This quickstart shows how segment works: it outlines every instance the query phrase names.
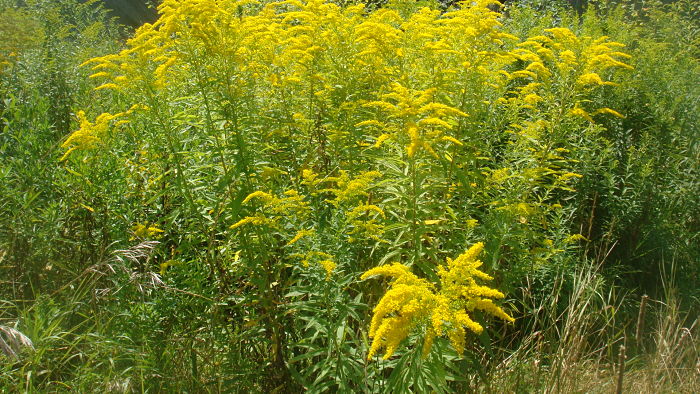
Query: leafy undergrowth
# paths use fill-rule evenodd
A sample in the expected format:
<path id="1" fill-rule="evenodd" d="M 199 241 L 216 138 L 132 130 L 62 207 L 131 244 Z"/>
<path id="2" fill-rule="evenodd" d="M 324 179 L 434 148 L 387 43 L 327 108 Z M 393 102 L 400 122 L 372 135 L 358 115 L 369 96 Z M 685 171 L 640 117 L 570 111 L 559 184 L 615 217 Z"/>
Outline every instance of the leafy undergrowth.
<path id="1" fill-rule="evenodd" d="M 446 5 L 394 0 L 385 5 L 304 1 L 163 0 L 157 22 L 141 26 L 125 43 L 96 3 L 30 2 L 22 8 L 1 0 L 0 34 L 9 47 L 0 48 L 1 187 L 0 215 L 1 308 L 2 384 L 7 390 L 296 392 L 609 391 L 619 390 L 696 392 L 698 387 L 698 222 L 700 202 L 698 140 L 699 86 L 697 5 L 689 1 L 639 8 L 625 2 L 597 4 L 580 14 L 558 3 L 477 1 Z"/>

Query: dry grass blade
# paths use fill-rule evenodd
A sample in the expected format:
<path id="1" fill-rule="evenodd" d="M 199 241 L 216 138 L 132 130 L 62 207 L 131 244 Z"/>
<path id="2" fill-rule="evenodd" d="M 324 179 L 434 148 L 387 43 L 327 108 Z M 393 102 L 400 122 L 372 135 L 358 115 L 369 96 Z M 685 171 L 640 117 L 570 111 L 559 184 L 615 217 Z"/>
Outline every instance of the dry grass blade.
<path id="1" fill-rule="evenodd" d="M 122 250 L 118 250 L 114 251 L 114 260 L 122 262 L 129 261 L 137 264 L 149 257 L 155 248 L 159 243 L 158 241 L 144 241 L 130 248 Z"/>
<path id="2" fill-rule="evenodd" d="M 210 298 L 194 293 L 167 286 L 163 281 L 159 274 L 138 269 L 131 268 L 125 263 L 130 263 L 137 266 L 143 266 L 148 258 L 149 258 L 159 243 L 158 241 L 145 241 L 127 249 L 117 250 L 113 252 L 113 258 L 105 262 L 96 264 L 86 269 L 81 276 L 73 280 L 69 284 L 89 274 L 88 282 L 95 283 L 101 278 L 116 274 L 118 271 L 128 276 L 128 283 L 135 286 L 139 292 L 143 294 L 149 289 L 161 288 L 172 291 L 212 301 Z M 97 288 L 93 289 L 94 295 L 98 298 L 105 297 L 110 294 L 120 291 L 123 287 L 123 285 L 117 288 Z"/>
<path id="3" fill-rule="evenodd" d="M 54 292 L 55 294 L 71 286 L 76 282 L 80 282 L 80 287 L 85 286 L 90 287 L 96 284 L 102 278 L 116 274 L 118 269 L 122 272 L 130 276 L 130 280 L 135 279 L 135 274 L 130 272 L 129 268 L 125 264 L 121 266 L 113 263 L 130 263 L 140 265 L 144 263 L 152 253 L 155 248 L 159 243 L 158 241 L 145 241 L 127 249 L 117 250 L 113 252 L 113 258 L 107 261 L 97 263 L 87 268 L 78 276 Z M 105 296 L 111 293 L 113 289 L 105 288 L 100 289 L 93 289 L 95 296 L 100 297 Z M 155 281 L 151 280 L 152 284 Z"/>
<path id="4" fill-rule="evenodd" d="M 0 326 L 0 348 L 5 355 L 9 357 L 19 358 L 18 354 L 25 348 L 34 349 L 31 339 L 19 331 L 13 328 L 5 326 Z"/>
<path id="5" fill-rule="evenodd" d="M 162 287 L 164 284 L 161 279 L 159 275 L 155 273 L 149 272 L 141 273 L 135 271 L 131 273 L 129 280 L 131 283 L 135 285 L 140 293 L 145 293 L 148 288 L 153 288 Z"/>
<path id="6" fill-rule="evenodd" d="M 115 251 L 113 261 L 122 262 L 122 263 L 129 262 L 137 266 L 143 266 L 145 262 L 151 255 L 159 243 L 158 241 L 144 241 L 127 249 Z M 159 275 L 151 272 L 145 272 L 142 270 L 137 269 L 130 272 L 128 281 L 135 285 L 140 293 L 145 293 L 147 288 L 155 288 L 164 285 Z"/>

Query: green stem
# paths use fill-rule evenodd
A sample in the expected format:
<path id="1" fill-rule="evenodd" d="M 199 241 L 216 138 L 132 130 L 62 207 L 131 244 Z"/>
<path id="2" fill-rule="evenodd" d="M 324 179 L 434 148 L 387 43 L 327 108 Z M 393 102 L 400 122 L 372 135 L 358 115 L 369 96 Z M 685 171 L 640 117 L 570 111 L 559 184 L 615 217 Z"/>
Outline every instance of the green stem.
<path id="1" fill-rule="evenodd" d="M 416 163 L 415 158 L 411 157 L 409 160 L 409 174 L 411 182 L 411 194 L 410 198 L 411 224 L 413 247 L 413 262 L 414 264 L 418 262 L 420 257 L 420 236 L 418 232 L 418 209 L 417 205 L 418 195 L 418 187 Z"/>

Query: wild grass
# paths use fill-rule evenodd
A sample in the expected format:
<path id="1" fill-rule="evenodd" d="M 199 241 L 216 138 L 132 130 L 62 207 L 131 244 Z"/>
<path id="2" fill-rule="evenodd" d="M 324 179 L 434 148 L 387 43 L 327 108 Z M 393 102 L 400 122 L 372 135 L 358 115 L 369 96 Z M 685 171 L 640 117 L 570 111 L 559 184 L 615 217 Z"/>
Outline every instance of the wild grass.
<path id="1" fill-rule="evenodd" d="M 548 328 L 538 331 L 533 330 L 511 351 L 507 352 L 493 368 L 493 374 L 480 389 L 510 392 L 591 392 L 600 393 L 623 392 L 673 392 L 692 393 L 698 390 L 698 361 L 697 314 L 680 311 L 675 296 L 667 293 L 667 303 L 647 298 L 642 322 L 624 311 L 630 294 L 613 294 L 601 279 L 599 270 L 594 266 L 574 275 L 573 290 L 569 299 L 560 299 L 561 293 L 556 292 L 528 309 L 540 312 L 556 309 L 555 304 L 564 304 L 568 306 L 561 314 L 538 317 L 546 321 L 535 326 Z M 643 305 L 635 302 L 631 305 Z"/>

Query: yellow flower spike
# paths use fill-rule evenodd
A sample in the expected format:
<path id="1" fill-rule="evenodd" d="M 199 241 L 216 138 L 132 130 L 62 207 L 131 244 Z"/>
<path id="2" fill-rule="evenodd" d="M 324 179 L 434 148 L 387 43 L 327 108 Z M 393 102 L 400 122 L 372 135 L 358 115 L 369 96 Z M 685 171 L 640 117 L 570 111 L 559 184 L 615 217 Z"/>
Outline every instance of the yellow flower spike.
<path id="1" fill-rule="evenodd" d="M 330 277 L 335 269 L 337 265 L 333 260 L 334 258 L 333 256 L 327 253 L 318 251 L 310 251 L 303 254 L 295 254 L 291 257 L 296 257 L 301 259 L 302 264 L 305 268 L 309 267 L 311 262 L 313 261 L 323 268 L 326 273 L 326 280 L 330 280 Z"/>
<path id="2" fill-rule="evenodd" d="M 137 239 L 157 239 L 161 237 L 164 231 L 155 225 L 149 225 L 147 221 L 144 223 L 138 223 L 131 227 L 133 235 L 130 239 L 132 240 Z"/>
<path id="3" fill-rule="evenodd" d="M 443 127 L 447 129 L 452 129 L 453 127 L 452 125 L 443 120 L 439 118 L 434 117 L 430 117 L 430 118 L 421 119 L 418 123 L 419 126 L 432 126 Z"/>
<path id="4" fill-rule="evenodd" d="M 589 85 L 605 85 L 618 86 L 615 82 L 603 81 L 599 74 L 595 73 L 587 73 L 582 75 L 577 79 L 577 83 L 584 86 Z"/>
<path id="5" fill-rule="evenodd" d="M 75 131 L 62 143 L 61 147 L 67 150 L 60 159 L 60 161 L 64 160 L 73 152 L 79 149 L 86 150 L 94 148 L 101 143 L 103 139 L 108 133 L 111 127 L 116 126 L 111 122 L 125 115 L 125 113 L 109 114 L 111 113 L 103 113 L 96 118 L 94 123 L 88 120 L 84 111 L 78 111 L 77 116 L 79 123 L 79 129 Z"/>
<path id="6" fill-rule="evenodd" d="M 577 58 L 574 52 L 570 50 L 565 50 L 560 52 L 559 53 L 559 57 L 562 62 L 563 63 L 570 66 L 575 65 L 577 62 Z"/>
<path id="7" fill-rule="evenodd" d="M 517 48 L 510 53 L 520 60 L 525 62 L 536 63 L 541 63 L 542 60 L 539 55 L 536 54 L 531 51 L 520 48 Z"/>
<path id="8" fill-rule="evenodd" d="M 303 169 L 302 172 L 302 178 L 303 178 L 305 182 L 313 183 L 318 176 L 318 174 L 314 173 L 314 171 L 310 169 Z"/>
<path id="9" fill-rule="evenodd" d="M 374 125 L 381 127 L 389 132 L 382 134 L 375 143 L 375 147 L 379 147 L 387 139 L 404 139 L 408 137 L 409 142 L 406 146 L 407 157 L 413 157 L 421 148 L 434 157 L 439 157 L 431 146 L 441 138 L 441 129 L 452 129 L 455 125 L 450 122 L 451 118 L 468 116 L 464 112 L 456 108 L 437 102 L 433 101 L 437 91 L 436 87 L 423 90 L 411 90 L 395 81 L 391 85 L 391 91 L 380 96 L 381 100 L 361 104 L 366 107 L 374 107 L 388 113 L 390 119 L 395 120 L 388 124 L 381 124 L 376 121 L 366 121 L 358 123 L 357 126 Z"/>
<path id="10" fill-rule="evenodd" d="M 432 102 L 422 106 L 418 109 L 419 113 L 428 113 L 432 112 L 438 116 L 446 116 L 450 115 L 457 116 L 466 117 L 469 115 L 456 108 L 451 107 L 440 103 Z"/>
<path id="11" fill-rule="evenodd" d="M 533 72 L 538 75 L 538 77 L 547 78 L 551 76 L 551 72 L 543 65 L 543 63 L 542 63 L 538 61 L 530 63 L 526 68 L 526 72 L 527 71 Z"/>
<path id="12" fill-rule="evenodd" d="M 331 275 L 334 270 L 336 266 L 336 263 L 331 260 L 327 259 L 326 260 L 322 260 L 317 263 L 326 271 L 326 280 L 329 280 Z"/>
<path id="13" fill-rule="evenodd" d="M 95 91 L 106 89 L 111 89 L 118 90 L 122 89 L 116 84 L 114 83 L 107 83 L 94 88 Z"/>
<path id="14" fill-rule="evenodd" d="M 578 241 L 584 241 L 588 242 L 589 241 L 586 237 L 581 234 L 573 234 L 565 239 L 564 243 L 570 243 Z"/>
<path id="15" fill-rule="evenodd" d="M 597 114 L 608 114 L 623 119 L 627 117 L 623 115 L 616 111 L 609 108 L 601 108 L 594 113 Z"/>
<path id="16" fill-rule="evenodd" d="M 402 264 L 398 263 L 395 263 L 390 265 L 384 265 L 370 269 L 361 275 L 361 280 L 364 280 L 370 277 L 382 275 L 391 277 L 396 284 L 427 284 L 429 283 L 419 278 L 411 272 L 409 268 Z"/>
<path id="17" fill-rule="evenodd" d="M 242 202 L 242 204 L 245 204 L 253 199 L 257 198 L 261 199 L 265 202 L 267 202 L 272 201 L 274 197 L 270 194 L 265 192 L 259 191 L 255 191 L 247 196 Z"/>
<path id="18" fill-rule="evenodd" d="M 384 110 L 388 112 L 392 112 L 396 110 L 397 108 L 396 106 L 388 102 L 384 101 L 372 101 L 364 104 L 362 105 L 365 107 L 376 107 L 376 108 Z"/>
<path id="19" fill-rule="evenodd" d="M 74 146 L 70 148 L 63 154 L 59 160 L 59 161 L 63 161 L 67 159 L 70 154 L 77 149 L 78 149 L 78 146 Z"/>
<path id="20" fill-rule="evenodd" d="M 545 29 L 545 32 L 551 33 L 555 40 L 561 43 L 568 45 L 574 45 L 578 43 L 578 39 L 574 33 L 567 28 L 561 27 L 555 28 Z"/>
<path id="21" fill-rule="evenodd" d="M 267 219 L 261 216 L 254 216 L 252 217 L 245 217 L 229 227 L 231 229 L 235 229 L 242 226 L 247 224 L 260 225 L 267 223 Z"/>
<path id="22" fill-rule="evenodd" d="M 577 106 L 572 109 L 568 112 L 573 116 L 580 117 L 585 119 L 589 121 L 590 122 L 594 122 L 592 118 L 589 113 L 584 110 L 584 109 Z"/>
<path id="23" fill-rule="evenodd" d="M 537 74 L 531 71 L 527 70 L 518 70 L 510 74 L 511 79 L 524 78 L 531 78 L 536 80 L 539 76 Z"/>
<path id="24" fill-rule="evenodd" d="M 465 345 L 465 338 L 466 333 L 463 327 L 459 325 L 455 325 L 455 327 L 449 330 L 447 334 L 451 344 L 457 353 L 461 355 L 463 353 Z M 460 324 L 459 322 L 455 321 L 455 323 Z"/>
<path id="25" fill-rule="evenodd" d="M 355 127 L 372 126 L 382 127 L 384 126 L 383 123 L 382 123 L 377 120 L 367 120 L 358 123 L 354 125 Z"/>
<path id="26" fill-rule="evenodd" d="M 164 276 L 166 272 L 168 267 L 171 265 L 171 261 L 167 261 L 162 263 L 158 266 L 160 267 L 160 271 L 159 271 L 161 276 Z"/>
<path id="27" fill-rule="evenodd" d="M 94 74 L 93 74 L 89 76 L 90 79 L 104 77 L 109 77 L 110 75 L 109 73 L 105 72 L 99 72 Z"/>
<path id="28" fill-rule="evenodd" d="M 571 178 L 582 178 L 583 176 L 579 174 L 571 172 L 566 172 L 559 177 L 560 180 L 567 180 Z"/>
<path id="29" fill-rule="evenodd" d="M 382 176 L 382 173 L 378 171 L 365 171 L 351 179 L 346 171 L 341 171 L 340 177 L 329 177 L 324 180 L 328 182 L 335 182 L 338 187 L 325 189 L 321 190 L 335 194 L 336 198 L 328 201 L 338 207 L 341 203 L 356 201 L 358 198 L 370 196 L 367 190 L 374 186 L 374 180 Z"/>
<path id="30" fill-rule="evenodd" d="M 544 99 L 540 96 L 536 94 L 532 93 L 525 96 L 523 99 L 524 102 L 531 105 L 534 105 L 538 103 Z"/>
<path id="31" fill-rule="evenodd" d="M 409 125 L 406 132 L 410 138 L 411 142 L 407 147 L 407 153 L 408 157 L 413 157 L 420 146 L 422 146 L 422 142 L 420 136 L 418 127 L 414 125 Z"/>
<path id="32" fill-rule="evenodd" d="M 383 210 L 377 206 L 372 204 L 366 204 L 364 205 L 360 205 L 354 208 L 348 213 L 348 217 L 352 219 L 358 218 L 359 216 L 370 212 L 374 212 L 385 218 L 385 214 Z"/>
<path id="33" fill-rule="evenodd" d="M 286 244 L 286 246 L 290 246 L 292 245 L 301 239 L 301 238 L 313 235 L 315 231 L 312 229 L 305 229 L 298 231 L 296 235 Z"/>
<path id="34" fill-rule="evenodd" d="M 479 299 L 474 302 L 473 309 L 481 310 L 487 313 L 512 323 L 516 320 L 509 315 L 500 307 L 493 303 L 493 301 L 488 299 Z"/>
<path id="35" fill-rule="evenodd" d="M 374 145 L 375 148 L 379 148 L 385 141 L 390 139 L 392 137 L 388 134 L 383 134 L 378 137 L 377 138 Z"/>
<path id="36" fill-rule="evenodd" d="M 483 331 L 483 326 L 473 320 L 469 313 L 478 310 L 510 322 L 515 320 L 492 301 L 505 296 L 499 291 L 476 283 L 476 279 L 491 281 L 492 277 L 477 269 L 482 263 L 477 258 L 483 249 L 483 243 L 477 243 L 455 259 L 447 258 L 447 266 L 438 266 L 439 287 L 437 291 L 433 284 L 412 274 L 409 268 L 399 263 L 377 267 L 369 270 L 361 276 L 363 280 L 376 275 L 392 277 L 388 290 L 374 309 L 369 334 L 372 341 L 368 355 L 370 359 L 382 349 L 385 349 L 384 359 L 389 358 L 413 328 L 425 327 L 425 337 L 422 350 L 424 358 L 428 355 L 435 337 L 447 335 L 454 349 L 460 354 L 464 351 L 466 330 L 479 334 Z"/>
<path id="37" fill-rule="evenodd" d="M 436 335 L 435 331 L 430 328 L 428 328 L 425 335 L 422 351 L 422 359 L 426 359 L 430 353 Z"/>
<path id="38" fill-rule="evenodd" d="M 466 312 L 462 311 L 455 312 L 454 320 L 457 324 L 456 323 L 456 327 L 463 326 L 469 329 L 474 333 L 479 334 L 483 332 L 483 327 L 478 323 L 473 321 Z M 512 317 L 511 319 L 509 315 L 505 320 L 512 321 Z"/>

